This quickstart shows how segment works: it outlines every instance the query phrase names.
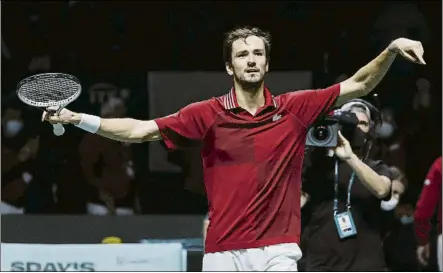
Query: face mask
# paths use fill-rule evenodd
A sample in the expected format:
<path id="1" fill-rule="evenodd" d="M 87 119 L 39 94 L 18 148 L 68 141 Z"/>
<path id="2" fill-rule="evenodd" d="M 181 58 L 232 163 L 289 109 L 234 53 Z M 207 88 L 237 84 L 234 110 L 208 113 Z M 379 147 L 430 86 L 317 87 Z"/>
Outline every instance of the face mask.
<path id="1" fill-rule="evenodd" d="M 356 128 L 353 134 L 353 136 L 350 142 L 352 148 L 362 148 L 366 142 L 367 137 L 367 133 L 363 132 L 360 128 Z"/>
<path id="2" fill-rule="evenodd" d="M 380 138 L 384 138 L 385 139 L 391 137 L 394 132 L 394 128 L 392 124 L 388 122 L 384 122 L 379 126 L 378 126 L 376 130 L 377 134 Z"/>
<path id="3" fill-rule="evenodd" d="M 16 135 L 20 132 L 23 127 L 23 123 L 21 121 L 15 120 L 10 120 L 5 123 L 5 136 L 10 137 L 12 137 Z"/>
<path id="4" fill-rule="evenodd" d="M 404 225 L 408 225 L 413 223 L 414 221 L 414 217 L 412 216 L 403 215 L 400 219 L 400 222 Z"/>
<path id="5" fill-rule="evenodd" d="M 380 206 L 382 210 L 386 211 L 390 211 L 394 209 L 397 205 L 399 201 L 399 200 L 393 197 L 391 197 L 391 199 L 387 201 L 381 201 L 381 202 Z"/>

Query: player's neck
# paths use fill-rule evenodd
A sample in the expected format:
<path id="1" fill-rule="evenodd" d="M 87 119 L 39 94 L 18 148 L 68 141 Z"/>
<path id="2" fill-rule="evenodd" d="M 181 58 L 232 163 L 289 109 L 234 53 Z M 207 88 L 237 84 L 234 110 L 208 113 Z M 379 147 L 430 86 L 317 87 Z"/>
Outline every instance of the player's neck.
<path id="1" fill-rule="evenodd" d="M 257 87 L 248 89 L 235 82 L 234 85 L 237 101 L 238 105 L 242 108 L 254 115 L 258 108 L 262 107 L 265 103 L 264 88 L 264 83 Z"/>

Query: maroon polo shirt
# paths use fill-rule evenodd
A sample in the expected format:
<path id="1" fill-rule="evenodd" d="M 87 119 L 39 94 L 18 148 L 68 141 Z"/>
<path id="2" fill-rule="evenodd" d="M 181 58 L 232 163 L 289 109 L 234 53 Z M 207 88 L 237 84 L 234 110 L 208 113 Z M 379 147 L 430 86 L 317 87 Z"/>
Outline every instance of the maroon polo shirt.
<path id="1" fill-rule="evenodd" d="M 307 129 L 320 115 L 326 113 L 334 103 L 340 92 L 340 84 L 321 90 L 307 90 L 286 93 L 275 97 L 265 88 L 265 104 L 253 116 L 238 106 L 234 90 L 223 96 L 191 104 L 172 115 L 155 120 L 168 148 L 172 149 L 191 144 L 195 141 L 201 141 L 204 178 L 209 205 L 209 224 L 205 246 L 206 253 L 241 249 L 254 248 L 283 243 L 299 243 L 300 233 L 300 205 L 301 173 Z"/>

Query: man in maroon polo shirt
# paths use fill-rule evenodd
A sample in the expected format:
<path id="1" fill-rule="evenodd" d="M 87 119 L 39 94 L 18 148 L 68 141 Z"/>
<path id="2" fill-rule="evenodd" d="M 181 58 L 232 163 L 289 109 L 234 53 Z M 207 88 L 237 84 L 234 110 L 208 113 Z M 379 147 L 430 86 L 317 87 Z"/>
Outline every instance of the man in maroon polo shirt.
<path id="1" fill-rule="evenodd" d="M 436 209 L 438 212 L 437 217 L 438 225 L 437 229 L 438 237 L 437 246 L 438 262 L 439 270 L 443 272 L 443 266 L 442 262 L 443 258 L 442 247 L 442 158 L 440 155 L 433 163 L 427 174 L 421 194 L 416 206 L 414 214 L 414 221 L 415 231 L 418 243 L 417 254 L 418 261 L 425 266 L 427 265 L 430 255 L 429 234 L 431 230 L 431 226 L 430 219 L 434 216 Z"/>
<path id="2" fill-rule="evenodd" d="M 307 130 L 319 116 L 325 113 L 335 104 L 341 104 L 350 99 L 368 94 L 380 81 L 398 54 L 413 62 L 424 64 L 421 42 L 401 38 L 394 41 L 376 58 L 347 80 L 322 90 L 308 90 L 288 93 L 274 97 L 264 85 L 264 75 L 268 71 L 271 45 L 269 34 L 257 28 L 239 28 L 227 33 L 224 43 L 224 56 L 227 73 L 233 77 L 233 88 L 225 95 L 188 105 L 173 115 L 149 121 L 129 119 L 102 119 L 96 116 L 75 113 L 65 109 L 56 114 L 44 114 L 44 118 L 52 123 L 71 123 L 84 130 L 117 140 L 134 142 L 151 141 L 163 139 L 170 149 L 193 144 L 197 141 L 201 143 L 205 185 L 209 202 L 209 220 L 203 265 L 203 271 L 297 271 L 296 261 L 302 256 L 298 246 L 300 234 L 300 189 L 301 171 Z"/>

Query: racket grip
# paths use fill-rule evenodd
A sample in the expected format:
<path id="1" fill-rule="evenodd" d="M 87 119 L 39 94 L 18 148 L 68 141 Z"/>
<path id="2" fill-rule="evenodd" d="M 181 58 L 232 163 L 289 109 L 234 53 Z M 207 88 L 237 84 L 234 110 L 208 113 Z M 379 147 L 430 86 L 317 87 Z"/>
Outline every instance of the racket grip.
<path id="1" fill-rule="evenodd" d="M 59 136 L 63 135 L 65 133 L 65 129 L 62 124 L 53 124 L 53 131 L 54 135 Z"/>

